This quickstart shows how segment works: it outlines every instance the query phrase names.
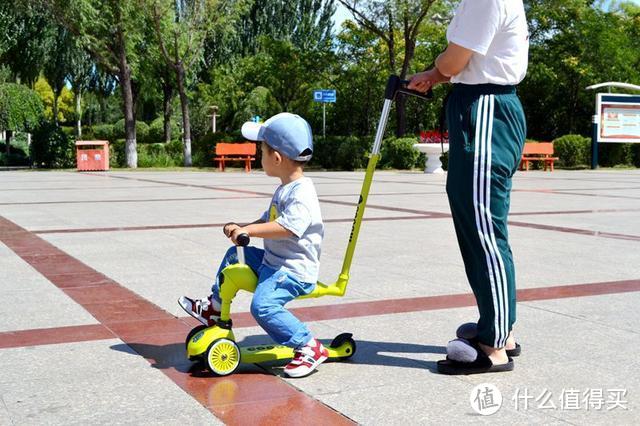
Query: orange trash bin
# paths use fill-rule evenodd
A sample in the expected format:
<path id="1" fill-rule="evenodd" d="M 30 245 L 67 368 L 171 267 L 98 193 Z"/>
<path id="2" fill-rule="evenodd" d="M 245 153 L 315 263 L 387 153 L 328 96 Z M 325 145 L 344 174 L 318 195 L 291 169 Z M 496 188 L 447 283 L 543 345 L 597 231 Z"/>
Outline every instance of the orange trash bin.
<path id="1" fill-rule="evenodd" d="M 77 171 L 104 171 L 109 170 L 109 148 L 108 141 L 100 140 L 94 140 L 92 141 L 76 141 L 77 167 Z"/>

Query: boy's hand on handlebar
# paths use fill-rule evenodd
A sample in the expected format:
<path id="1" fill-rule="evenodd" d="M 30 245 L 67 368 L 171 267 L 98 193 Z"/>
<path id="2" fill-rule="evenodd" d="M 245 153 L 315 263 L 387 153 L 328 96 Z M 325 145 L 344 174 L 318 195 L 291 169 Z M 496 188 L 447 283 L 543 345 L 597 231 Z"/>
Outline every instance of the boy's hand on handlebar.
<path id="1" fill-rule="evenodd" d="M 231 235 L 234 230 L 241 227 L 238 224 L 231 222 L 226 224 L 223 227 L 223 233 L 224 233 L 226 237 L 231 238 Z"/>
<path id="2" fill-rule="evenodd" d="M 234 224 L 235 226 L 232 230 L 228 236 L 235 245 L 238 245 L 237 239 L 239 235 L 244 234 L 249 234 L 248 230 L 247 229 Z"/>

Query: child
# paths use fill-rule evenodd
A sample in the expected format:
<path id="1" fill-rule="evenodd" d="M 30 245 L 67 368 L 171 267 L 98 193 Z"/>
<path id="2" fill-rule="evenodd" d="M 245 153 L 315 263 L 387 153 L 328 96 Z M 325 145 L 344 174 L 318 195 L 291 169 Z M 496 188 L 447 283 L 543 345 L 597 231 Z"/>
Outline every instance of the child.
<path id="1" fill-rule="evenodd" d="M 266 175 L 280 178 L 281 184 L 275 191 L 269 208 L 256 222 L 243 226 L 233 223 L 224 226 L 223 231 L 236 245 L 238 236 L 243 233 L 264 239 L 264 250 L 254 247 L 246 247 L 245 252 L 246 264 L 251 267 L 258 277 L 258 284 L 252 300 L 251 312 L 258 323 L 276 343 L 294 348 L 294 358 L 283 370 L 290 377 L 304 377 L 313 372 L 328 357 L 328 352 L 319 341 L 314 338 L 304 324 L 284 308 L 285 304 L 299 296 L 312 293 L 318 278 L 319 260 L 324 229 L 317 195 L 312 180 L 303 176 L 303 168 L 312 156 L 312 133 L 309 124 L 300 116 L 288 113 L 281 113 L 272 117 L 262 124 L 250 122 L 243 124 L 242 135 L 248 139 L 262 142 L 262 165 Z M 210 296 L 199 301 L 182 296 L 179 303 L 187 313 L 208 326 L 213 326 L 219 318 L 221 305 L 218 278 L 221 270 L 230 264 L 237 263 L 236 248 L 231 246 L 222 262 Z"/>

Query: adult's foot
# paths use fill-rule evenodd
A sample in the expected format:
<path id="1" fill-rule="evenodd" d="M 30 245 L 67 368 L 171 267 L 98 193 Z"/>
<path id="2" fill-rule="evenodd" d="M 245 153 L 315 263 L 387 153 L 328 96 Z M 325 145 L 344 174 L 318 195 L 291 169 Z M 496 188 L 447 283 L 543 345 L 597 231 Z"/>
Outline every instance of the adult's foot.
<path id="1" fill-rule="evenodd" d="M 456 337 L 464 339 L 470 342 L 477 342 L 477 324 L 471 322 L 460 325 L 456 331 Z M 520 355 L 521 351 L 521 347 L 516 341 L 513 335 L 513 331 L 511 331 L 507 339 L 505 347 L 508 357 L 516 357 Z"/>

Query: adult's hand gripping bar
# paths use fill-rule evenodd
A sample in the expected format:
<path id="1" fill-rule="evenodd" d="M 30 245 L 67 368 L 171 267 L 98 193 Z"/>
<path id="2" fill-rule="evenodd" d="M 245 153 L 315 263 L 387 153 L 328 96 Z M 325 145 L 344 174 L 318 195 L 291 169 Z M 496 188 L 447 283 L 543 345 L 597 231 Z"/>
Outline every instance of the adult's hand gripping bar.
<path id="1" fill-rule="evenodd" d="M 397 94 L 400 94 L 412 96 L 420 98 L 420 99 L 429 100 L 433 98 L 433 94 L 431 89 L 425 93 L 413 90 L 406 89 L 410 81 L 401 79 L 395 75 L 391 75 L 388 79 L 385 91 L 385 99 L 394 100 Z"/>

